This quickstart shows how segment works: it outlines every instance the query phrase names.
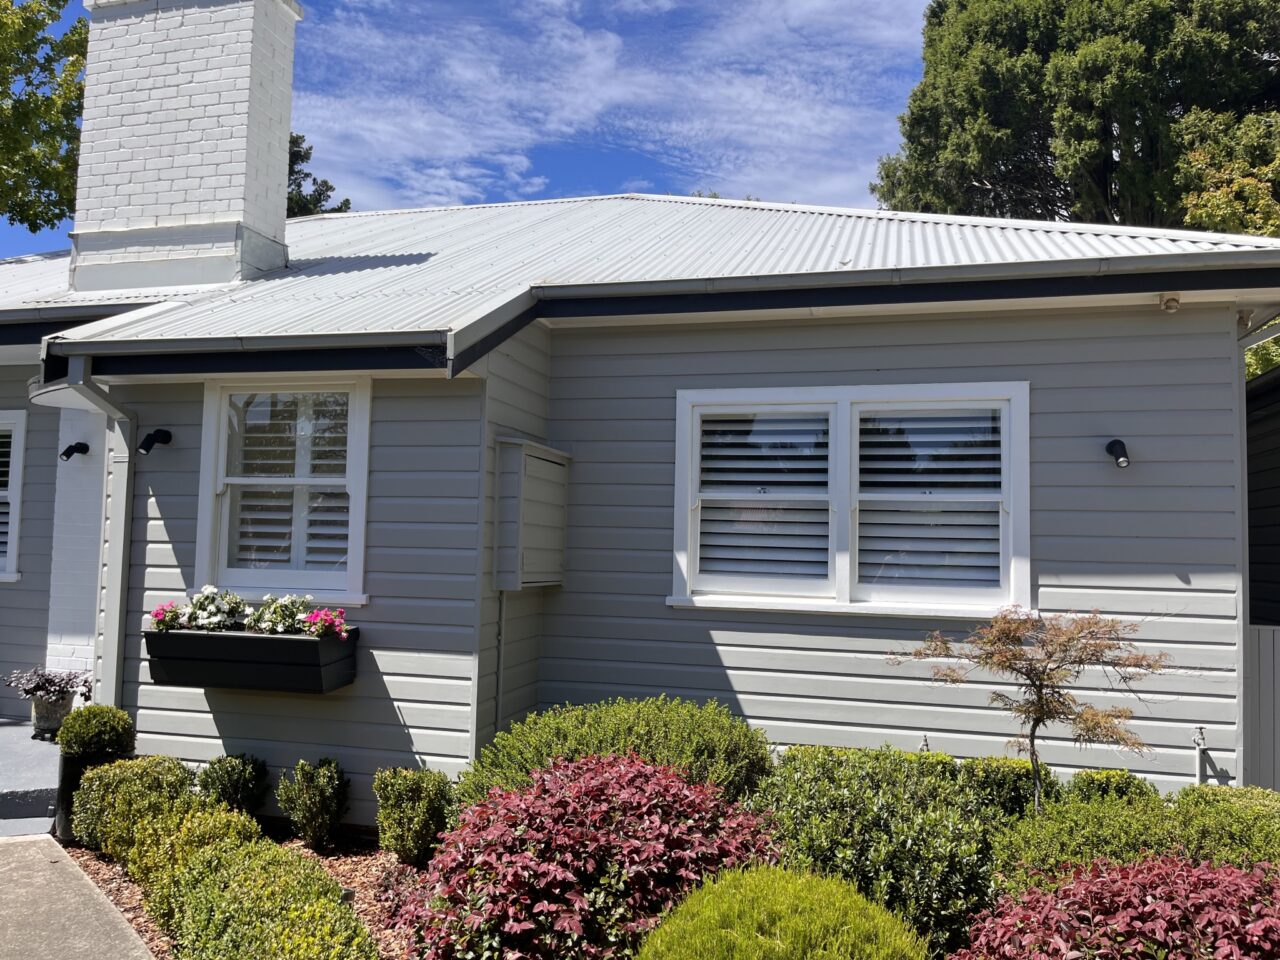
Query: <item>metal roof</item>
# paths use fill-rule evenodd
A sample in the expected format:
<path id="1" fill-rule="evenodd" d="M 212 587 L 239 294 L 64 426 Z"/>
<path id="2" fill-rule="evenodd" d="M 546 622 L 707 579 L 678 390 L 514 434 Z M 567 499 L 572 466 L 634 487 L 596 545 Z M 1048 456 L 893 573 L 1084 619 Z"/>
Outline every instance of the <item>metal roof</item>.
<path id="1" fill-rule="evenodd" d="M 960 217 L 682 197 L 624 195 L 371 213 L 334 214 L 289 221 L 290 268 L 260 279 L 225 287 L 171 291 L 137 290 L 88 295 L 66 292 L 67 255 L 0 260 L 0 309 L 81 302 L 167 299 L 171 306 L 129 313 L 67 331 L 61 338 L 68 353 L 144 343 L 187 350 L 219 344 L 334 338 L 457 334 L 473 326 L 468 341 L 529 304 L 542 288 L 607 291 L 629 285 L 769 278 L 779 288 L 795 283 L 898 282 L 914 272 L 932 279 L 974 277 L 998 270 L 1036 276 L 1092 262 L 1094 269 L 1163 269 L 1218 266 L 1280 266 L 1280 240 L 1182 231 Z"/>

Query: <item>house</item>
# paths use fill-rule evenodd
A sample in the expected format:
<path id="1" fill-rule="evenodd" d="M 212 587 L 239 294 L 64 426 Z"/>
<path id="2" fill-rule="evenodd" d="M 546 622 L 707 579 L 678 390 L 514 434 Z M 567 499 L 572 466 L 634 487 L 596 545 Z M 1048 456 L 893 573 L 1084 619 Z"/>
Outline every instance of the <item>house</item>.
<path id="1" fill-rule="evenodd" d="M 372 820 L 371 774 L 382 765 L 422 763 L 455 773 L 504 725 L 541 704 L 660 693 L 719 698 L 782 743 L 930 745 L 962 756 L 1001 753 L 1014 730 L 980 684 L 939 688 L 925 664 L 888 662 L 936 628 L 962 631 L 1011 602 L 1048 612 L 1096 609 L 1137 623 L 1139 643 L 1171 654 L 1175 669 L 1146 683 L 1135 724 L 1152 749 L 1139 758 L 1050 736 L 1044 755 L 1059 768 L 1129 765 L 1169 788 L 1198 779 L 1275 783 L 1272 634 L 1251 619 L 1243 341 L 1280 310 L 1280 242 L 1256 237 L 636 195 L 284 219 L 294 4 L 289 0 L 93 0 L 82 165 L 72 252 L 0 263 L 0 332 L 5 338 L 0 431 L 8 430 L 10 551 L 0 608 L 21 629 L 0 635 L 5 665 L 59 655 L 93 664 L 97 696 L 136 714 L 140 749 L 198 761 L 247 750 L 277 766 L 332 755 L 353 775 L 356 820 Z M 308 592 L 361 626 L 355 683 L 324 695 L 157 684 L 141 635 L 149 609 L 208 583 L 246 593 Z M 1085 695 L 1108 705 L 1122 696 L 1103 687 Z"/>

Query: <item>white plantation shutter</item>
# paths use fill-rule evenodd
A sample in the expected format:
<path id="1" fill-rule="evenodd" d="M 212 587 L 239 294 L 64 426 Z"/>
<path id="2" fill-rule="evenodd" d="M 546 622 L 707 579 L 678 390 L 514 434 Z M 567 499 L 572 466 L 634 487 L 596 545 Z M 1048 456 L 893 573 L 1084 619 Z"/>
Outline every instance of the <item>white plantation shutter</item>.
<path id="1" fill-rule="evenodd" d="M 801 592 L 827 582 L 830 576 L 829 414 L 825 412 L 781 412 L 707 413 L 700 419 L 697 521 L 697 571 L 704 588 L 734 589 L 741 578 L 756 578 L 782 584 L 779 589 Z"/>
<path id="2" fill-rule="evenodd" d="M 228 405 L 228 437 L 225 481 L 228 491 L 226 564 L 229 569 L 258 569 L 282 571 L 345 571 L 347 564 L 350 534 L 350 499 L 347 489 L 350 397 L 342 392 L 232 393 Z"/>
<path id="3" fill-rule="evenodd" d="M 1002 506 L 1004 495 L 1004 462 L 1001 409 L 861 412 L 858 421 L 857 579 L 860 584 L 901 586 L 949 590 L 972 588 L 999 589 L 1003 577 Z"/>
<path id="4" fill-rule="evenodd" d="M 14 443 L 14 429 L 9 426 L 0 427 L 0 571 L 10 570 L 10 496 Z"/>

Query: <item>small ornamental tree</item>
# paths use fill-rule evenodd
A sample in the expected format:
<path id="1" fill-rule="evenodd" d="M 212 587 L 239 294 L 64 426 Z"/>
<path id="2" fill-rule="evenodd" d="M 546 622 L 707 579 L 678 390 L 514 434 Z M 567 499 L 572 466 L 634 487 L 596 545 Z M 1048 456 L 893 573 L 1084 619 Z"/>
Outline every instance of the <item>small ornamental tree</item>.
<path id="1" fill-rule="evenodd" d="M 1145 654 L 1127 640 L 1137 627 L 1098 614 L 1041 616 L 1012 606 L 975 630 L 959 645 L 937 631 L 910 655 L 915 659 L 943 659 L 951 662 L 933 667 L 934 678 L 945 683 L 963 683 L 977 669 L 1015 680 L 1017 693 L 993 692 L 989 701 L 1011 713 L 1023 731 L 1013 742 L 1019 751 L 1027 753 L 1032 764 L 1035 812 L 1040 812 L 1044 790 L 1037 738 L 1047 724 L 1067 724 L 1078 744 L 1109 744 L 1140 753 L 1146 745 L 1128 725 L 1134 711 L 1120 706 L 1102 708 L 1080 702 L 1069 690 L 1086 672 L 1101 674 L 1115 688 L 1137 695 L 1132 685 L 1167 666 L 1167 654 Z"/>
<path id="2" fill-rule="evenodd" d="M 411 933 L 411 960 L 467 960 L 471 958 L 525 958 L 543 960 L 603 960 L 631 956 L 646 931 L 702 881 L 721 870 L 775 859 L 773 844 L 758 817 L 723 799 L 717 785 L 689 783 L 676 769 L 651 765 L 633 757 L 607 756 L 555 762 L 549 769 L 534 772 L 530 786 L 508 791 L 493 789 L 485 800 L 462 811 L 457 828 L 443 837 L 428 871 L 414 886 L 398 895 L 397 928 Z"/>

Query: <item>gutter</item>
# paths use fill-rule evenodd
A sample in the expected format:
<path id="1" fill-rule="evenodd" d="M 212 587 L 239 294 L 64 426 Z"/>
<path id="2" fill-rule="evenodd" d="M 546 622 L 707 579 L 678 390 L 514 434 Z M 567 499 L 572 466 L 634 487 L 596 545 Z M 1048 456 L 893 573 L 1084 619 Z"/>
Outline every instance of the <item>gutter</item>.
<path id="1" fill-rule="evenodd" d="M 496 297 L 480 315 L 462 327 L 446 331 L 354 331 L 342 333 L 175 339 L 69 338 L 54 336 L 45 340 L 47 357 L 100 356 L 99 375 L 129 375 L 152 372 L 205 373 L 281 369 L 279 356 L 308 352 L 391 349 L 441 352 L 449 377 L 455 377 L 535 320 L 763 312 L 783 310 L 836 311 L 852 307 L 878 307 L 916 303 L 937 305 L 988 300 L 1016 300 L 1190 291 L 1257 289 L 1280 290 L 1280 248 L 1065 260 L 749 276 L 568 284 L 540 283 Z M 173 370 L 149 369 L 145 357 L 215 354 L 203 363 L 172 363 Z M 354 368 L 358 358 L 324 358 L 312 355 L 307 362 L 336 362 L 321 369 Z M 415 367 L 418 363 L 388 356 L 380 366 Z M 227 359 L 238 355 L 255 357 L 253 361 Z M 137 359 L 107 362 L 112 355 Z"/>
<path id="2" fill-rule="evenodd" d="M 93 380 L 90 358 L 76 357 L 69 360 L 66 378 L 54 384 L 34 384 L 28 398 L 35 404 L 54 407 L 68 407 L 99 412 L 108 417 L 109 435 L 115 434 L 109 447 L 110 480 L 104 492 L 106 498 L 105 541 L 101 565 L 103 579 L 100 585 L 103 602 L 103 618 L 101 640 L 96 651 L 94 702 L 117 706 L 121 704 L 127 610 L 134 476 L 134 451 L 137 423 L 133 412 L 119 405 Z"/>

